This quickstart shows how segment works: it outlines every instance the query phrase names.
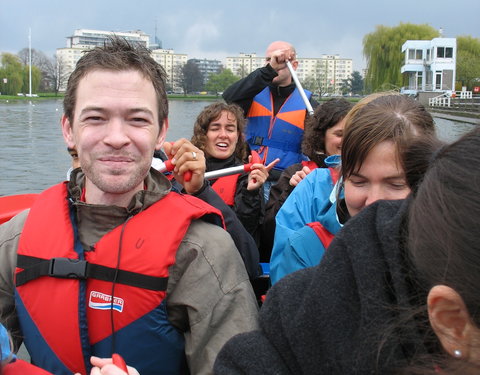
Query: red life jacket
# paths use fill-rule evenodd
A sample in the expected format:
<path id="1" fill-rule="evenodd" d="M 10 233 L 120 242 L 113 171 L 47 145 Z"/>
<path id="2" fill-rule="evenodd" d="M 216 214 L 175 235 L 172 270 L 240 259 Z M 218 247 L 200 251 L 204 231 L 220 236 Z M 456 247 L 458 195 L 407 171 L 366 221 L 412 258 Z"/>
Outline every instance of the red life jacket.
<path id="1" fill-rule="evenodd" d="M 330 244 L 335 236 L 329 231 L 319 222 L 313 222 L 305 224 L 313 229 L 316 234 L 322 243 L 326 250 Z M 337 182 L 339 177 L 339 171 L 334 168 L 328 167 L 334 186 Z M 310 169 L 312 169 L 308 164 Z M 315 164 L 314 162 L 310 162 Z"/>
<path id="2" fill-rule="evenodd" d="M 308 226 L 313 229 L 316 234 L 324 246 L 326 250 L 330 244 L 335 236 L 326 229 L 321 223 L 317 222 L 313 222 L 311 223 L 307 223 L 307 227 Z"/>
<path id="3" fill-rule="evenodd" d="M 309 161 L 302 161 L 301 163 L 303 167 L 306 166 L 311 170 L 318 168 L 318 165 L 313 161 L 311 160 L 307 160 Z"/>
<path id="4" fill-rule="evenodd" d="M 35 364 L 55 374 L 88 373 L 89 369 L 89 356 L 94 355 L 111 357 L 112 348 L 124 357 L 127 363 L 135 367 L 142 373 L 183 373 L 187 371 L 184 353 L 183 334 L 175 329 L 168 321 L 164 300 L 168 277 L 168 267 L 175 263 L 176 252 L 192 220 L 211 215 L 222 217 L 219 211 L 200 200 L 193 197 L 171 193 L 111 231 L 99 240 L 92 251 L 84 251 L 78 239 L 75 215 L 67 198 L 66 183 L 55 186 L 43 192 L 33 206 L 25 223 L 19 244 L 16 274 L 16 297 L 18 314 L 26 345 Z M 75 274 L 85 279 L 67 278 Z"/>
<path id="5" fill-rule="evenodd" d="M 229 176 L 219 177 L 212 185 L 213 190 L 218 194 L 227 205 L 232 206 L 234 205 L 238 178 L 239 178 L 240 174 L 235 174 Z"/>
<path id="6" fill-rule="evenodd" d="M 331 167 L 328 167 L 331 177 L 332 180 L 334 185 L 336 184 L 339 178 L 339 170 Z M 306 166 L 310 169 L 313 170 L 317 168 L 318 168 L 318 166 L 314 161 L 310 160 L 308 161 L 303 161 L 301 162 L 302 166 Z"/>
<path id="7" fill-rule="evenodd" d="M 332 180 L 334 185 L 336 184 L 340 176 L 339 175 L 339 170 L 331 167 L 328 167 L 329 170 L 331 175 Z"/>

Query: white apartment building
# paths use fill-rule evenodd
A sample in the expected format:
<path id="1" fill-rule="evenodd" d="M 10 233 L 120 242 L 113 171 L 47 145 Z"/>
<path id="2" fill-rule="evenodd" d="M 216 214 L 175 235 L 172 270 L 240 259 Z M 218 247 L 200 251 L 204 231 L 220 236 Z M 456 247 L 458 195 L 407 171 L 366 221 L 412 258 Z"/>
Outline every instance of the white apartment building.
<path id="1" fill-rule="evenodd" d="M 64 48 L 57 48 L 56 53 L 57 61 L 61 66 L 62 75 L 69 76 L 73 71 L 77 62 L 80 58 L 85 50 L 91 49 L 99 45 L 103 45 L 109 36 L 116 35 L 122 37 L 131 42 L 141 44 L 148 48 L 152 47 L 149 41 L 149 36 L 140 30 L 128 32 L 119 32 L 95 30 L 83 29 L 77 29 L 72 36 L 67 37 L 67 46 Z M 163 66 L 167 74 L 167 84 L 172 90 L 176 90 L 176 80 L 178 72 L 178 67 L 186 63 L 187 59 L 187 54 L 178 54 L 170 49 L 152 49 L 152 57 Z M 66 88 L 66 80 L 59 91 L 64 91 Z"/>
<path id="2" fill-rule="evenodd" d="M 165 70 L 167 74 L 167 78 L 166 82 L 167 86 L 167 90 L 171 90 L 174 92 L 181 92 L 181 88 L 178 84 L 177 78 L 179 73 L 179 69 L 186 64 L 188 58 L 188 54 L 182 54 L 176 53 L 171 49 L 153 49 L 152 52 L 152 56 L 156 62 L 160 64 Z"/>
<path id="3" fill-rule="evenodd" d="M 106 39 L 114 34 L 131 42 L 141 44 L 148 48 L 149 48 L 149 36 L 140 30 L 125 32 L 119 32 L 95 30 L 83 29 L 77 29 L 72 36 L 67 37 L 67 47 L 74 48 L 82 48 L 87 49 L 103 45 Z"/>
<path id="4" fill-rule="evenodd" d="M 238 56 L 230 57 L 226 57 L 226 69 L 232 70 L 232 73 L 242 78 L 243 78 L 253 71 L 265 65 L 265 57 L 259 57 L 254 53 L 249 53 L 249 54 L 241 52 Z"/>
<path id="5" fill-rule="evenodd" d="M 401 68 L 401 72 L 406 78 L 408 85 L 402 88 L 402 93 L 415 95 L 420 91 L 426 92 L 451 93 L 455 91 L 456 68 L 456 38 L 435 38 L 429 41 L 423 40 L 407 40 L 402 46 L 402 50 L 405 54 L 405 63 Z"/>
<path id="6" fill-rule="evenodd" d="M 311 81 L 315 82 L 314 86 L 323 93 L 336 94 L 341 94 L 341 89 L 343 80 L 350 78 L 353 71 L 353 59 L 342 58 L 338 55 L 323 55 L 319 58 L 298 58 L 299 63 L 297 70 L 297 75 L 302 82 L 306 82 Z"/>
<path id="7" fill-rule="evenodd" d="M 311 82 L 315 82 L 314 86 L 323 93 L 340 94 L 342 81 L 349 78 L 353 71 L 353 63 L 352 59 L 342 58 L 338 55 L 323 55 L 319 58 L 306 58 L 296 57 L 299 63 L 297 73 L 300 81 L 304 83 Z M 247 54 L 242 52 L 237 56 L 226 58 L 226 68 L 231 70 L 234 74 L 243 78 L 254 70 L 265 65 L 265 57 L 260 57 L 253 53 Z"/>

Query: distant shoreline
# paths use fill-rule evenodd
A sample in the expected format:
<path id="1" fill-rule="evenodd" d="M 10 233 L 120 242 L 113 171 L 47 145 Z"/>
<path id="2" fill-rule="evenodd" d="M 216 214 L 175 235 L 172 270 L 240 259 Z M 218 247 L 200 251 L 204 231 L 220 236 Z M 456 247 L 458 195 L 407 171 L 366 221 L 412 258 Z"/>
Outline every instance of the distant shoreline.
<path id="1" fill-rule="evenodd" d="M 427 108 L 432 115 L 437 117 L 442 118 L 475 124 L 479 124 L 480 113 L 474 112 L 464 112 L 452 109 L 440 109 L 437 107 L 433 108 Z M 40 93 L 37 97 L 16 96 L 0 95 L 0 103 L 12 101 L 31 101 L 54 100 L 63 100 L 65 94 L 61 93 L 57 95 L 50 93 Z M 168 100 L 195 101 L 219 101 L 223 100 L 221 96 L 197 94 L 197 95 L 167 94 Z M 360 100 L 362 97 L 345 97 L 345 99 L 354 103 Z M 318 101 L 321 103 L 332 98 L 328 97 L 322 98 Z"/>
<path id="2" fill-rule="evenodd" d="M 25 96 L 4 95 L 0 95 L 0 102 L 11 101 L 31 101 L 59 99 L 63 99 L 65 94 L 61 93 L 57 95 L 48 93 L 49 94 L 43 94 L 41 93 L 36 96 L 31 96 L 33 97 Z M 181 94 L 167 94 L 168 99 L 179 100 L 188 100 L 205 101 L 209 101 L 222 100 L 222 96 L 208 95 L 187 95 L 185 96 Z"/>

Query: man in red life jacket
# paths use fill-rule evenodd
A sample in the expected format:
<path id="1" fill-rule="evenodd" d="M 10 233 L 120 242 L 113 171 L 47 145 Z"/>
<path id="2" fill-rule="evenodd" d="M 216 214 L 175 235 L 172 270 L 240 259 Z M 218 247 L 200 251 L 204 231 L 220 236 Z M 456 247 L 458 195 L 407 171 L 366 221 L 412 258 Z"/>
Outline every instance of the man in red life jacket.
<path id="1" fill-rule="evenodd" d="M 242 107 L 248 120 L 246 132 L 246 140 L 250 148 L 258 152 L 262 158 L 266 155 L 266 165 L 277 158 L 281 158 L 279 162 L 270 173 L 268 181 L 264 184 L 265 200 L 267 200 L 271 184 L 277 181 L 282 171 L 288 166 L 302 161 L 301 144 L 304 131 L 304 123 L 307 112 L 305 105 L 286 65 L 286 61 L 290 60 L 294 71 L 298 66 L 295 49 L 290 43 L 283 41 L 275 41 L 269 45 L 266 51 L 266 65 L 254 71 L 225 90 L 222 96 L 229 103 L 235 103 Z M 305 90 L 306 95 L 314 107 L 318 104 L 311 98 L 311 93 Z"/>
<path id="2" fill-rule="evenodd" d="M 216 355 L 224 343 L 233 335 L 257 328 L 257 303 L 242 261 L 230 237 L 221 227 L 221 216 L 216 209 L 193 197 L 172 192 L 170 183 L 164 175 L 150 168 L 154 150 L 162 147 L 175 161 L 174 176 L 190 194 L 203 187 L 204 154 L 188 142 L 164 144 L 168 123 L 168 105 L 164 85 L 165 70 L 153 60 L 145 47 L 114 37 L 105 45 L 89 51 L 79 61 L 69 80 L 65 97 L 62 130 L 67 146 L 77 151 L 81 167 L 73 171 L 69 182 L 58 184 L 42 193 L 30 210 L 18 215 L 0 227 L 0 315 L 11 318 L 5 323 L 17 347 L 23 338 L 34 364 L 55 374 L 89 373 L 91 356 L 108 357 L 117 352 L 142 374 L 184 373 L 211 374 Z M 183 175 L 189 169 L 192 173 L 191 181 L 184 181 Z"/>

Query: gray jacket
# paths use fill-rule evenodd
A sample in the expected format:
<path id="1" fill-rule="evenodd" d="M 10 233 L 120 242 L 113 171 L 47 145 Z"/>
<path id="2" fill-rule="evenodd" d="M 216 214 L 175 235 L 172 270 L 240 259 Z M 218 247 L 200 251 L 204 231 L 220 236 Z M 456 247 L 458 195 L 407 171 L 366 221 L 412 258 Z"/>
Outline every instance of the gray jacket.
<path id="1" fill-rule="evenodd" d="M 187 328 L 185 335 L 185 351 L 191 374 L 211 374 L 217 354 L 227 340 L 236 334 L 256 329 L 258 309 L 256 300 L 243 263 L 231 238 L 222 228 L 196 219 L 190 226 L 176 253 L 176 263 L 170 267 L 167 291 L 167 308 L 169 319 L 173 325 L 183 330 Z M 127 208 L 92 205 L 84 203 L 79 200 L 84 183 L 84 177 L 80 170 L 75 170 L 68 188 L 74 200 L 77 213 L 79 236 L 84 248 L 88 248 L 94 244 L 106 233 L 125 221 L 128 216 L 148 207 L 170 192 L 171 186 L 169 182 L 163 175 L 152 170 L 145 180 L 146 189 L 136 194 Z M 16 346 L 20 345 L 22 338 L 15 310 L 13 277 L 16 264 L 16 252 L 22 229 L 29 211 L 24 211 L 0 227 L 0 315 L 13 336 Z"/>

